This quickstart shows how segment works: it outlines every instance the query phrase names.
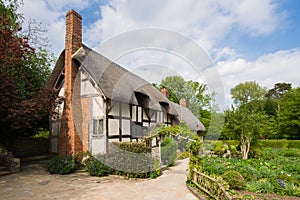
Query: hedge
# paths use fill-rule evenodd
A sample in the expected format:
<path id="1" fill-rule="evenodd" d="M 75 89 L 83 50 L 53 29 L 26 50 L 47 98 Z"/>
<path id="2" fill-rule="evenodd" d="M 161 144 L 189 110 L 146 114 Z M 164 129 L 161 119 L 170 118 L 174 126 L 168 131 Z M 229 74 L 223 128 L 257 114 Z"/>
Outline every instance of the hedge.
<path id="1" fill-rule="evenodd" d="M 108 156 L 107 161 L 110 167 L 115 170 L 115 173 L 127 176 L 128 177 L 137 177 L 144 178 L 149 176 L 149 174 L 152 170 L 152 162 L 151 149 L 148 148 L 145 143 L 139 142 L 115 142 L 109 144 L 110 151 Z"/>
<path id="2" fill-rule="evenodd" d="M 263 148 L 267 147 L 274 148 L 296 148 L 300 149 L 300 140 L 258 140 L 258 144 L 262 146 Z M 222 144 L 226 143 L 229 146 L 234 145 L 232 146 L 237 146 L 239 145 L 239 141 L 237 140 L 228 140 L 224 141 L 220 140 L 218 142 L 220 142 Z M 212 143 L 213 141 L 211 140 L 207 141 L 204 142 L 208 143 Z M 216 142 L 218 141 L 215 141 Z"/>
<path id="3" fill-rule="evenodd" d="M 262 146 L 262 147 L 266 148 L 264 147 L 279 148 L 296 148 L 300 149 L 300 140 L 259 140 L 259 142 Z"/>

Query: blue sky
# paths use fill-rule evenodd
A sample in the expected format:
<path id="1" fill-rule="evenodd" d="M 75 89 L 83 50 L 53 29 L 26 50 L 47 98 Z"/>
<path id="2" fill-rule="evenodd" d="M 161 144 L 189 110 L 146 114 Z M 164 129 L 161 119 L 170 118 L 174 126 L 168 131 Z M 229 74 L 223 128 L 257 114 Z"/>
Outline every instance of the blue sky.
<path id="1" fill-rule="evenodd" d="M 24 15 L 26 19 L 34 19 L 41 22 L 48 30 L 46 35 L 50 41 L 52 51 L 58 56 L 64 47 L 65 13 L 72 8 L 77 11 L 83 16 L 83 39 L 85 44 L 92 48 L 101 51 L 101 45 L 129 31 L 150 27 L 175 32 L 194 41 L 207 54 L 214 66 L 215 73 L 222 83 L 223 92 L 213 86 L 209 88 L 212 91 L 216 90 L 224 96 L 226 106 L 231 104 L 230 89 L 239 83 L 247 81 L 255 81 L 264 87 L 271 88 L 276 82 L 291 82 L 295 88 L 300 86 L 299 76 L 300 72 L 300 11 L 300 0 L 204 0 L 188 0 L 184 1 L 178 0 L 109 0 L 103 1 L 93 0 L 89 1 L 79 0 L 23 0 L 24 4 L 20 10 Z M 176 59 L 170 51 L 185 46 L 177 39 L 173 40 L 174 46 L 169 46 L 168 36 L 162 41 L 154 38 L 165 38 L 158 35 L 153 38 L 153 47 L 165 45 L 164 53 L 157 51 L 140 48 L 120 57 L 116 62 L 141 76 L 150 82 L 158 82 L 167 75 L 181 75 L 186 79 L 197 80 L 211 85 L 213 81 L 208 81 L 212 76 L 206 75 L 210 72 L 202 71 L 196 78 L 192 68 L 177 58 L 183 58 L 178 55 Z M 116 52 L 123 43 L 112 43 L 110 47 L 111 52 L 115 48 Z M 144 37 L 137 35 L 127 39 L 131 41 L 137 41 Z M 179 49 L 179 54 L 186 55 L 186 48 Z M 170 38 L 176 38 L 173 34 Z"/>

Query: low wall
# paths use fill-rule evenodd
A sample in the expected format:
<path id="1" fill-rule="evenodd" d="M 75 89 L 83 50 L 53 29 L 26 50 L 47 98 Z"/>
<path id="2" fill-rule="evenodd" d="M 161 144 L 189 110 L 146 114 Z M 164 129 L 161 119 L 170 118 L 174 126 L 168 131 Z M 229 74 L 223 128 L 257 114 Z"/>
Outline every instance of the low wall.
<path id="1" fill-rule="evenodd" d="M 49 140 L 44 138 L 40 138 L 22 137 L 18 137 L 12 142 L 6 145 L 8 150 L 12 152 L 13 152 L 14 156 L 19 158 L 35 156 L 47 154 L 49 151 Z"/>

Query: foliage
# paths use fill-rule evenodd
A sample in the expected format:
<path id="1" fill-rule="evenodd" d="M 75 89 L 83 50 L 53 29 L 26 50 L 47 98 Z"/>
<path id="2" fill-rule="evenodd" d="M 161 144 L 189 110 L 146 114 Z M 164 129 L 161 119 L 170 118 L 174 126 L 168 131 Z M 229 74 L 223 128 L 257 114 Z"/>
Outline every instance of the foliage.
<path id="1" fill-rule="evenodd" d="M 173 165 L 176 159 L 176 151 L 178 146 L 176 142 L 170 137 L 165 137 L 161 145 L 161 155 L 162 163 L 169 166 Z"/>
<path id="2" fill-rule="evenodd" d="M 198 138 L 197 137 L 195 141 L 190 143 L 188 147 L 188 151 L 193 155 L 199 155 L 200 150 L 202 145 L 201 140 Z"/>
<path id="3" fill-rule="evenodd" d="M 231 94 L 235 104 L 239 105 L 243 105 L 255 100 L 259 100 L 263 98 L 266 93 L 266 89 L 259 86 L 256 82 L 250 81 L 252 82 L 247 82 L 238 84 L 238 85 L 231 89 Z"/>
<path id="4" fill-rule="evenodd" d="M 215 154 L 218 155 L 224 155 L 222 154 L 226 153 L 227 148 L 222 141 L 217 141 L 214 148 L 212 149 Z"/>
<path id="5" fill-rule="evenodd" d="M 155 156 L 152 160 L 152 169 L 150 173 L 150 178 L 153 179 L 154 179 L 161 175 L 161 169 L 160 160 L 156 157 Z"/>
<path id="6" fill-rule="evenodd" d="M 189 156 L 189 152 L 187 151 L 183 152 L 180 152 L 177 156 L 177 158 L 178 160 L 188 158 Z"/>
<path id="7" fill-rule="evenodd" d="M 261 143 L 257 142 L 255 144 L 251 145 L 249 152 L 249 158 L 260 158 L 261 155 L 263 150 L 262 149 L 263 145 L 262 147 Z"/>
<path id="8" fill-rule="evenodd" d="M 282 97 L 281 105 L 280 120 L 280 126 L 281 132 L 285 134 L 283 137 L 285 138 L 294 139 L 300 139 L 300 92 L 300 88 L 295 88 L 297 89 L 292 89 L 288 92 Z"/>
<path id="9" fill-rule="evenodd" d="M 221 157 L 205 157 L 197 162 L 193 162 L 193 167 L 211 176 L 222 176 L 229 171 L 237 171 L 243 176 L 246 182 L 246 190 L 265 193 L 274 192 L 281 195 L 288 195 L 297 196 L 298 194 L 300 183 L 300 149 L 264 148 L 260 157 L 246 160 L 233 158 L 228 159 Z M 294 191 L 292 194 L 292 187 Z M 191 159 L 195 161 L 192 157 Z"/>
<path id="10" fill-rule="evenodd" d="M 263 122 L 267 121 L 267 116 L 262 112 L 258 110 L 253 109 L 251 105 L 243 105 L 236 109 L 234 108 L 231 110 L 226 111 L 226 117 L 225 128 L 229 132 L 233 132 L 237 138 L 240 142 L 240 146 L 242 154 L 244 159 L 248 159 L 248 154 L 250 150 L 251 144 L 254 141 L 258 139 L 262 132 L 263 132 L 265 123 Z"/>
<path id="11" fill-rule="evenodd" d="M 187 81 L 182 78 L 184 77 L 178 76 L 169 76 L 162 80 L 160 85 L 158 86 L 154 84 L 154 86 L 160 90 L 165 86 L 168 90 L 169 96 L 169 100 L 175 103 L 179 103 L 180 99 L 185 99 L 187 108 L 191 110 L 195 116 L 197 116 L 205 126 L 207 131 L 210 124 L 211 118 L 211 112 L 213 109 L 213 99 L 214 93 L 210 94 L 208 91 L 207 85 L 192 81 L 192 80 Z"/>
<path id="12" fill-rule="evenodd" d="M 207 94 L 207 85 L 203 84 L 201 84 L 198 82 L 189 81 L 185 81 L 181 76 L 169 76 L 171 77 L 167 77 L 161 81 L 161 87 L 163 86 L 167 87 L 169 92 L 173 93 L 177 100 L 173 101 L 178 104 L 180 99 L 186 99 L 187 107 L 188 108 L 196 115 L 198 115 L 198 111 L 204 108 L 209 108 L 212 100 L 212 96 L 209 94 Z M 169 99 L 172 101 L 172 98 Z"/>
<path id="13" fill-rule="evenodd" d="M 32 136 L 32 138 L 41 138 L 48 139 L 50 135 L 50 131 L 46 129 L 42 128 L 41 128 L 37 130 L 37 134 Z"/>
<path id="14" fill-rule="evenodd" d="M 78 169 L 80 165 L 76 156 L 59 156 L 51 158 L 47 165 L 47 171 L 48 171 L 52 174 L 68 174 L 73 172 L 77 169 Z"/>
<path id="15" fill-rule="evenodd" d="M 265 147 L 278 148 L 296 148 L 300 149 L 300 140 L 261 140 L 257 141 L 264 147 L 267 148 Z"/>
<path id="16" fill-rule="evenodd" d="M 94 176 L 106 176 L 110 174 L 111 172 L 111 170 L 109 166 L 107 166 L 106 161 L 106 156 L 101 154 L 95 156 L 89 155 L 89 156 L 85 161 L 84 159 L 84 164 L 86 169 L 89 174 L 89 175 Z"/>
<path id="17" fill-rule="evenodd" d="M 39 128 L 47 128 L 48 126 L 47 120 L 50 107 L 50 103 L 53 99 L 53 94 L 51 90 L 45 89 L 45 94 L 40 91 L 44 86 L 50 72 L 50 66 L 52 65 L 53 61 L 52 57 L 44 50 L 40 48 L 33 48 L 29 43 L 30 38 L 29 38 L 21 32 L 22 28 L 21 25 L 22 15 L 18 14 L 17 10 L 20 4 L 19 1 L 11 1 L 0 1 L 0 58 L 1 62 L 0 69 L 0 127 L 1 137 L 5 139 L 13 134 L 36 134 L 36 130 Z"/>
<path id="18" fill-rule="evenodd" d="M 223 174 L 222 177 L 229 185 L 231 189 L 234 189 L 241 190 L 245 189 L 246 183 L 243 177 L 239 172 L 235 171 L 231 170 L 233 171 L 228 171 Z"/>
<path id="19" fill-rule="evenodd" d="M 152 167 L 152 157 L 150 151 L 145 142 L 114 142 L 110 149 L 112 149 L 107 158 L 107 162 L 110 167 L 115 170 L 115 173 L 129 177 L 144 178 L 148 177 Z"/>

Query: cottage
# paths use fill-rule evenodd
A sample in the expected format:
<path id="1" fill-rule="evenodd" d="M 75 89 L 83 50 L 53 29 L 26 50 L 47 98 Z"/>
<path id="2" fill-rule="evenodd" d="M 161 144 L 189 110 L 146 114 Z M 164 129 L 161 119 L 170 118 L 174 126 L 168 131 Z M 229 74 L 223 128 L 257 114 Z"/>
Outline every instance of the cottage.
<path id="1" fill-rule="evenodd" d="M 76 12 L 72 10 L 66 14 L 66 24 L 65 47 L 58 59 L 49 80 L 48 84 L 57 91 L 58 98 L 62 101 L 57 105 L 55 109 L 58 116 L 50 119 L 51 131 L 51 153 L 58 153 L 61 155 L 73 155 L 81 151 L 89 151 L 94 154 L 107 152 L 109 143 L 115 141 L 132 141 L 138 140 L 145 134 L 150 127 L 158 124 L 175 125 L 184 120 L 190 128 L 195 132 L 205 130 L 203 124 L 185 107 L 169 101 L 167 97 L 167 91 L 165 87 L 162 92 L 154 88 L 151 84 L 82 44 L 82 17 Z"/>

